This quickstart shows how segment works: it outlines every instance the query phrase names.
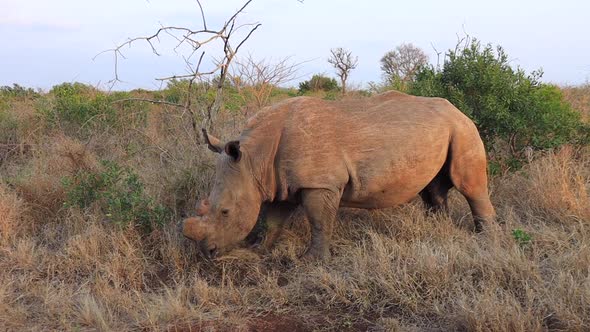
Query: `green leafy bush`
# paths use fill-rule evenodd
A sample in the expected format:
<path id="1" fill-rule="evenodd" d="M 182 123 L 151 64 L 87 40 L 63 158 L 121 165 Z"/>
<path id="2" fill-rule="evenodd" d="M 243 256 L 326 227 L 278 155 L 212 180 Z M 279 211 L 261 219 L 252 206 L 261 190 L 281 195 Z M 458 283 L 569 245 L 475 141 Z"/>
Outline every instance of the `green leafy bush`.
<path id="1" fill-rule="evenodd" d="M 306 94 L 304 93 L 309 92 L 326 91 L 324 92 L 338 91 L 338 85 L 337 81 L 333 78 L 328 77 L 320 74 L 316 74 L 309 80 L 299 83 L 299 94 Z"/>
<path id="2" fill-rule="evenodd" d="M 431 66 L 422 68 L 418 74 L 410 92 L 415 95 L 428 96 L 436 96 L 446 98 L 475 122 L 488 149 L 493 150 L 498 138 L 507 144 L 512 158 L 522 158 L 523 148 L 542 149 L 552 148 L 567 143 L 584 143 L 588 141 L 588 126 L 581 122 L 579 113 L 572 109 L 564 100 L 560 90 L 552 85 L 541 83 L 542 72 L 538 71 L 528 75 L 520 68 L 513 69 L 509 63 L 508 56 L 501 47 L 494 48 L 490 45 L 483 46 L 476 40 L 474 40 L 464 48 L 449 52 L 441 70 Z"/>
<path id="3" fill-rule="evenodd" d="M 163 100 L 171 103 L 182 104 L 186 103 L 186 99 L 188 95 L 188 91 L 189 81 L 187 80 L 181 80 L 173 79 L 168 82 L 165 89 L 162 90 L 162 94 Z M 195 89 L 191 92 L 196 92 Z"/>
<path id="4" fill-rule="evenodd" d="M 89 120 L 99 116 L 106 117 L 106 122 L 114 122 L 115 118 L 115 113 L 108 103 L 104 95 L 90 86 L 79 83 L 64 83 L 54 86 L 49 92 L 54 98 L 54 105 L 47 113 L 50 119 L 55 122 L 63 121 L 78 124 L 86 124 Z"/>
<path id="5" fill-rule="evenodd" d="M 214 102 L 217 90 L 216 83 L 217 79 L 212 82 L 194 82 L 191 87 L 190 96 L 193 108 L 208 107 Z M 168 82 L 166 88 L 160 91 L 159 99 L 180 105 L 185 105 L 189 96 L 189 85 L 190 81 L 186 79 L 177 80 L 173 79 Z M 243 99 L 240 95 L 236 88 L 226 81 L 223 88 L 224 109 L 234 112 L 239 111 L 245 104 Z"/>
<path id="6" fill-rule="evenodd" d="M 108 219 L 115 224 L 122 225 L 134 224 L 148 231 L 163 224 L 170 217 L 170 210 L 156 203 L 144 193 L 144 187 L 139 178 L 131 169 L 123 167 L 111 161 L 102 161 L 102 171 L 79 170 L 74 176 L 64 178 L 62 182 L 66 192 L 65 207 L 73 207 L 86 208 L 96 203 Z"/>
<path id="7" fill-rule="evenodd" d="M 91 86 L 80 83 L 63 83 L 52 88 L 47 95 L 37 101 L 37 110 L 47 121 L 51 125 L 61 127 L 69 132 L 76 132 L 83 135 L 90 129 L 103 129 L 107 127 L 117 129 L 123 129 L 144 124 L 146 120 L 146 110 L 145 105 L 140 105 L 127 99 L 132 96 L 127 92 L 121 92 L 105 93 Z"/>
<path id="8" fill-rule="evenodd" d="M 237 89 L 233 86 L 228 84 L 224 87 L 223 94 L 224 99 L 223 108 L 233 113 L 236 113 L 246 106 L 248 98 L 244 98 Z M 211 90 L 211 101 L 213 101 L 215 97 Z"/>

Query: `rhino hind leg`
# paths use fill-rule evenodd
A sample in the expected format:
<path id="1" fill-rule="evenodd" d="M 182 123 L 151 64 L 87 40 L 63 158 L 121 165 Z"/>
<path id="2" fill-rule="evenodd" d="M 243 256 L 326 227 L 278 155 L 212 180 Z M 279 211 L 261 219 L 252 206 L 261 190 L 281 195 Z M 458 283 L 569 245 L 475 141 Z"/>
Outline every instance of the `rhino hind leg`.
<path id="1" fill-rule="evenodd" d="M 472 212 L 475 230 L 477 232 L 481 232 L 484 224 L 490 223 L 495 221 L 495 211 L 490 199 L 488 191 L 487 172 L 487 163 L 483 146 L 479 147 L 477 146 L 472 150 L 462 151 L 455 146 L 450 161 L 450 177 L 453 184 L 457 189 L 466 199 Z"/>
<path id="2" fill-rule="evenodd" d="M 329 247 L 341 194 L 327 189 L 304 189 L 301 193 L 301 197 L 303 208 L 311 226 L 311 242 L 309 247 L 303 256 L 304 259 L 327 259 L 330 255 Z"/>

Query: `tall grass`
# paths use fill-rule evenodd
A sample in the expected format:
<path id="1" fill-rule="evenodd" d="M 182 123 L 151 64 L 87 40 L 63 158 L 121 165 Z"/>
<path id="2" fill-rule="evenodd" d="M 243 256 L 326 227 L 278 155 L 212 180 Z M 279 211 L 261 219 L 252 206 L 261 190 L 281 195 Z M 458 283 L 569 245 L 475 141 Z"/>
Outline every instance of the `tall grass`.
<path id="1" fill-rule="evenodd" d="M 578 110 L 586 121 L 590 121 L 590 82 L 582 85 L 576 86 L 568 86 L 561 88 L 564 94 L 564 98 L 571 104 L 574 109 Z"/>
<path id="2" fill-rule="evenodd" d="M 482 235 L 470 231 L 471 218 L 467 204 L 457 192 L 450 194 L 450 215 L 427 215 L 419 201 L 394 209 L 371 211 L 347 209 L 340 210 L 330 260 L 319 264 L 298 260 L 309 240 L 309 228 L 301 213 L 297 213 L 271 253 L 239 248 L 212 262 L 201 259 L 192 243 L 180 236 L 174 223 L 192 212 L 196 199 L 209 191 L 213 160 L 207 150 L 195 144 L 190 125 L 173 109 L 155 108 L 150 110 L 145 122 L 123 131 L 102 129 L 85 138 L 70 134 L 62 129 L 46 127 L 28 133 L 27 141 L 35 143 L 31 150 L 0 164 L 0 330 L 130 331 L 145 330 L 231 331 L 276 330 L 381 330 L 385 331 L 430 330 L 501 331 L 590 330 L 590 152 L 565 148 L 537 155 L 519 171 L 492 179 L 492 197 L 501 225 L 490 225 Z M 166 225 L 147 233 L 132 224 L 114 226 L 98 204 L 83 207 L 64 205 L 67 195 L 62 179 L 82 170 L 95 171 L 100 168 L 100 160 L 111 160 L 134 170 L 145 186 L 145 194 L 174 213 Z M 227 138 L 238 132 L 240 125 L 228 120 L 218 134 Z M 526 243 L 514 237 L 514 229 L 531 236 Z"/>

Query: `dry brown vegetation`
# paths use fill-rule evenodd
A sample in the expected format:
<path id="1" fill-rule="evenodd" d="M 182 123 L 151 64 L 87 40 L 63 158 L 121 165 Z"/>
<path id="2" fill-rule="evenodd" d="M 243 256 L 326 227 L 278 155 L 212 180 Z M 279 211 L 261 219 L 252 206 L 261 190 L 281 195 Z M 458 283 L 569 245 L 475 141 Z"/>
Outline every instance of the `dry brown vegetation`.
<path id="1" fill-rule="evenodd" d="M 565 99 L 571 104 L 573 108 L 581 112 L 583 117 L 588 121 L 590 121 L 590 83 L 586 83 L 586 84 L 578 86 L 571 86 L 563 87 L 562 89 Z"/>
<path id="2" fill-rule="evenodd" d="M 379 331 L 538 331 L 549 330 L 588 331 L 590 326 L 590 151 L 565 148 L 537 155 L 521 171 L 492 179 L 492 197 L 502 225 L 488 228 L 484 234 L 473 234 L 468 206 L 459 194 L 451 194 L 451 216 L 426 215 L 420 201 L 395 209 L 377 211 L 341 210 L 330 261 L 309 264 L 298 259 L 309 237 L 308 226 L 299 212 L 272 252 L 266 254 L 241 248 L 212 262 L 201 259 L 191 242 L 182 238 L 174 223 L 191 210 L 197 198 L 207 192 L 212 174 L 212 155 L 204 148 L 195 144 L 189 123 L 178 116 L 177 111 L 149 105 L 145 124 L 118 130 L 111 128 L 96 130 L 85 136 L 49 126 L 30 109 L 32 104 L 17 103 L 7 109 L 15 115 L 18 143 L 29 148 L 14 151 L 0 163 L 0 330 L 130 331 L 143 330 L 202 331 L 374 330 Z M 175 211 L 170 224 L 147 234 L 134 227 L 111 225 L 101 210 L 93 205 L 85 209 L 63 206 L 66 195 L 61 179 L 81 169 L 98 169 L 100 159 L 114 160 L 137 171 L 151 197 Z M 238 133 L 241 121 L 222 113 L 220 134 L 228 138 Z M 513 229 L 531 236 L 529 240 L 513 235 Z"/>

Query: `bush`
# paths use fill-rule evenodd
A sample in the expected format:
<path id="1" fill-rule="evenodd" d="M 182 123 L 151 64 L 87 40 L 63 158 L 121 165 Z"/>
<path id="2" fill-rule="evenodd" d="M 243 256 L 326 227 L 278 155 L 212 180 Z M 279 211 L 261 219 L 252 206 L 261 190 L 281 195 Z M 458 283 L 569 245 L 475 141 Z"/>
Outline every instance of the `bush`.
<path id="1" fill-rule="evenodd" d="M 17 84 L 13 84 L 13 86 L 4 86 L 0 87 L 0 112 L 4 111 L 8 111 L 13 108 L 15 104 L 19 103 L 23 103 L 29 100 L 34 100 L 38 98 L 40 94 L 31 88 L 26 88 L 21 86 Z"/>
<path id="2" fill-rule="evenodd" d="M 336 100 L 339 96 L 339 94 L 335 91 L 328 91 L 325 95 L 323 99 L 326 100 Z"/>
<path id="3" fill-rule="evenodd" d="M 204 107 L 208 107 L 214 102 L 217 90 L 217 79 L 212 82 L 196 82 L 192 84 L 190 96 L 193 108 Z M 173 79 L 168 82 L 166 88 L 160 91 L 160 95 L 155 99 L 162 99 L 168 102 L 183 105 L 187 104 L 187 99 L 189 95 L 189 85 L 190 81 L 186 79 L 177 80 Z M 238 112 L 245 104 L 242 98 L 236 88 L 226 81 L 223 88 L 223 97 L 224 99 L 223 108 L 231 112 Z"/>
<path id="4" fill-rule="evenodd" d="M 46 113 L 53 122 L 63 121 L 78 124 L 84 124 L 89 120 L 100 115 L 106 116 L 108 122 L 114 122 L 114 113 L 113 109 L 109 107 L 103 95 L 92 87 L 79 83 L 65 83 L 54 86 L 49 92 L 54 98 L 54 106 Z"/>
<path id="5" fill-rule="evenodd" d="M 338 91 L 338 85 L 337 81 L 333 78 L 328 77 L 320 74 L 315 74 L 310 80 L 299 83 L 299 93 L 304 94 L 307 92 L 312 92 L 323 91 L 327 92 Z"/>
<path id="6" fill-rule="evenodd" d="M 18 143 L 18 122 L 15 118 L 13 114 L 0 109 L 0 144 L 13 144 Z"/>
<path id="7" fill-rule="evenodd" d="M 105 93 L 96 89 L 91 86 L 80 83 L 64 83 L 53 87 L 45 98 L 40 98 L 37 103 L 37 109 L 50 125 L 62 127 L 62 129 L 70 129 L 79 133 L 85 133 L 79 129 L 97 128 L 102 129 L 109 128 L 122 129 L 144 124 L 146 119 L 145 109 L 136 110 L 138 105 L 130 101 L 119 101 L 130 97 L 129 92 L 121 92 Z"/>
<path id="8" fill-rule="evenodd" d="M 189 81 L 187 80 L 181 80 L 173 79 L 168 82 L 164 90 L 162 90 L 162 96 L 164 100 L 171 103 L 182 104 L 186 103 Z M 194 90 L 191 92 L 196 93 L 196 91 Z"/>
<path id="9" fill-rule="evenodd" d="M 41 95 L 35 91 L 31 88 L 26 88 L 19 85 L 15 83 L 12 87 L 10 86 L 4 86 L 0 87 L 0 99 L 16 99 L 22 101 L 33 98 L 39 97 Z"/>
<path id="10" fill-rule="evenodd" d="M 564 100 L 561 92 L 557 87 L 539 82 L 542 74 L 539 70 L 528 75 L 521 68 L 513 69 L 509 64 L 508 57 L 501 47 L 493 48 L 490 44 L 484 47 L 476 39 L 464 48 L 449 52 L 442 69 L 436 69 L 432 66 L 423 68 L 417 75 L 416 81 L 410 91 L 413 95 L 445 97 L 475 122 L 488 149 L 492 151 L 498 138 L 509 146 L 511 157 L 522 158 L 524 148 L 543 149 L 551 148 L 568 143 L 586 143 L 588 139 L 588 128 L 580 121 L 580 114 L 572 109 Z"/>
<path id="11" fill-rule="evenodd" d="M 132 224 L 138 226 L 147 231 L 151 230 L 156 226 L 162 226 L 170 214 L 168 209 L 160 205 L 155 204 L 153 200 L 145 195 L 144 187 L 139 178 L 131 169 L 122 167 L 112 161 L 102 161 L 103 170 L 97 172 L 85 169 L 80 170 L 73 176 L 64 178 L 62 182 L 66 192 L 65 207 L 73 207 L 86 208 L 96 203 L 108 219 L 115 224 L 124 225 Z"/>

